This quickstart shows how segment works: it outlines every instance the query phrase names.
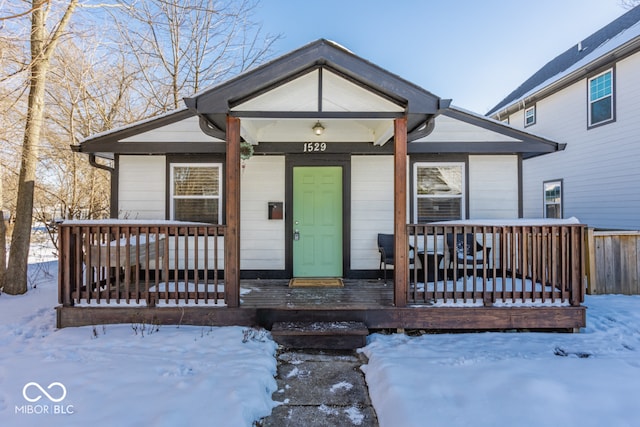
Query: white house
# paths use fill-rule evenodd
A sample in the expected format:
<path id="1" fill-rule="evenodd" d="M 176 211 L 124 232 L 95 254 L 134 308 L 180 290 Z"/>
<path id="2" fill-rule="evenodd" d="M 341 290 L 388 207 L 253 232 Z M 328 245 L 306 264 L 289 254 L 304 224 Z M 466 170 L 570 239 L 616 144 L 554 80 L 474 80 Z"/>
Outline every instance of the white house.
<path id="1" fill-rule="evenodd" d="M 510 219 L 522 217 L 522 160 L 562 150 L 563 145 L 464 110 L 360 58 L 332 41 L 320 40 L 185 100 L 188 108 L 88 138 L 75 150 L 114 160 L 112 211 L 113 218 L 187 220 L 225 224 L 224 212 L 228 207 L 225 188 L 225 117 L 239 117 L 245 157 L 242 161 L 240 201 L 241 209 L 241 268 L 243 277 L 277 278 L 303 276 L 378 277 L 380 261 L 376 240 L 378 233 L 394 233 L 394 118 L 407 115 L 407 220 L 412 223 L 465 219 Z M 304 217 L 322 215 L 333 224 L 333 229 L 305 225 Z M 333 182 L 324 189 L 306 188 L 306 179 Z M 310 208 L 313 190 L 325 194 L 313 212 Z M 307 248 L 302 241 L 325 242 Z M 304 260 L 317 260 L 311 265 Z"/>
<path id="2" fill-rule="evenodd" d="M 523 216 L 522 161 L 564 149 L 564 145 L 492 119 L 451 106 L 449 102 L 365 60 L 333 42 L 319 40 L 184 100 L 187 108 L 88 138 L 74 149 L 112 172 L 112 221 L 66 222 L 60 225 L 60 304 L 57 324 L 62 327 L 99 322 L 125 322 L 136 316 L 151 317 L 156 322 L 214 325 L 233 324 L 271 326 L 278 322 L 359 321 L 365 328 L 490 329 L 575 329 L 585 325 L 582 282 L 584 226 L 580 224 L 513 222 Z M 380 280 L 381 255 L 393 250 L 393 284 Z M 378 234 L 389 234 L 393 249 L 378 250 Z M 113 160 L 113 167 L 96 162 L 96 156 Z M 339 289 L 324 289 L 327 282 Z"/>
<path id="3" fill-rule="evenodd" d="M 640 140 L 640 5 L 570 48 L 549 62 L 487 113 L 489 117 L 509 123 L 513 127 L 567 143 L 566 149 L 546 156 L 526 159 L 523 165 L 523 213 L 525 217 L 577 217 L 594 228 L 640 230 Z"/>

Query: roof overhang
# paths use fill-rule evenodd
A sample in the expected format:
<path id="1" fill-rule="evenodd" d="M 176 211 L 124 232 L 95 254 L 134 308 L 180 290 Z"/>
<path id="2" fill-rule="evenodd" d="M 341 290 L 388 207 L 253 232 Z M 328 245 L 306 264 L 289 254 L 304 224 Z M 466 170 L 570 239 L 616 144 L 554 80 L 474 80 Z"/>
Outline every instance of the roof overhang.
<path id="1" fill-rule="evenodd" d="M 226 151 L 226 121 L 228 116 L 240 117 L 241 138 L 254 145 L 265 143 L 268 147 L 255 147 L 260 153 L 276 149 L 286 153 L 288 142 L 335 142 L 334 149 L 363 150 L 364 145 L 358 143 L 368 142 L 371 150 L 387 152 L 389 147 L 381 147 L 394 138 L 394 119 L 407 116 L 409 153 L 467 153 L 490 154 L 518 153 L 526 157 L 562 150 L 565 146 L 511 127 L 495 120 L 451 106 L 451 101 L 440 98 L 423 89 L 356 56 L 336 43 L 320 40 L 185 100 L 187 107 L 87 138 L 73 150 L 113 160 L 115 154 L 222 153 Z M 312 129 L 318 121 L 324 128 L 324 132 L 317 136 Z"/>
<path id="2" fill-rule="evenodd" d="M 457 153 L 480 154 L 519 154 L 525 159 L 564 150 L 566 145 L 514 128 L 507 124 L 454 106 L 442 111 L 436 120 L 435 131 L 409 145 L 409 153 L 413 154 L 422 153 Z M 455 130 L 450 131 L 446 128 L 454 126 Z"/>
<path id="3" fill-rule="evenodd" d="M 424 127 L 448 102 L 417 86 L 357 56 L 338 44 L 321 39 L 210 89 L 185 99 L 186 106 L 204 119 L 202 128 L 211 135 L 219 137 L 224 135 L 227 115 L 241 117 L 243 126 L 240 133 L 246 141 L 256 144 L 262 141 L 283 140 L 283 135 L 299 141 L 309 139 L 309 131 L 316 121 L 321 121 L 327 130 L 323 139 L 344 138 L 351 140 L 369 141 L 381 146 L 393 136 L 393 118 L 407 116 L 409 133 Z M 287 133 L 279 132 L 284 126 L 286 121 Z M 346 129 L 346 119 L 353 125 Z"/>
<path id="4" fill-rule="evenodd" d="M 640 37 L 636 37 L 628 42 L 619 46 L 603 55 L 593 58 L 587 58 L 574 66 L 570 69 L 559 73 L 522 96 L 513 100 L 503 107 L 489 111 L 486 115 L 499 120 L 510 116 L 510 115 L 547 97 L 577 82 L 586 78 L 639 51 L 640 51 Z"/>

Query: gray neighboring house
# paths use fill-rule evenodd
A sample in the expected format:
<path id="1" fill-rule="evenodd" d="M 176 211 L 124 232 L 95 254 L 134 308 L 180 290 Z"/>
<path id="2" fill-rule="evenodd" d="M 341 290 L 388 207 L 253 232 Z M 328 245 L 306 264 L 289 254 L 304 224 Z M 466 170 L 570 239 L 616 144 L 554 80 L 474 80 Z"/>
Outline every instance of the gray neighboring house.
<path id="1" fill-rule="evenodd" d="M 640 169 L 637 164 L 640 157 L 640 48 L 640 5 L 565 51 L 545 65 L 485 115 L 508 123 L 512 126 L 567 144 L 566 149 L 545 156 L 527 159 L 523 163 L 523 212 L 525 217 L 575 217 L 595 228 L 606 229 L 640 230 Z"/>

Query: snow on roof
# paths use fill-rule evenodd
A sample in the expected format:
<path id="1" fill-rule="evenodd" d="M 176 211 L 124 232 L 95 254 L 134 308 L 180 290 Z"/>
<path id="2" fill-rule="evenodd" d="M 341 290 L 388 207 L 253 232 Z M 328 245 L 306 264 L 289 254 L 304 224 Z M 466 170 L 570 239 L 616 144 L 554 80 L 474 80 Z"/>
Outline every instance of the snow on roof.
<path id="1" fill-rule="evenodd" d="M 512 105 L 519 103 L 547 86 L 568 76 L 613 51 L 618 49 L 640 37 L 640 5 L 628 12 L 564 52 L 549 62 L 534 74 L 504 99 L 489 111 L 486 115 L 492 115 Z"/>
<path id="2" fill-rule="evenodd" d="M 111 129 L 95 134 L 93 134 L 79 142 L 82 143 L 103 137 L 109 135 L 114 134 L 143 125 L 149 123 L 183 113 L 189 109 L 186 107 L 182 107 L 177 109 L 173 110 L 144 119 L 121 126 L 116 128 Z"/>

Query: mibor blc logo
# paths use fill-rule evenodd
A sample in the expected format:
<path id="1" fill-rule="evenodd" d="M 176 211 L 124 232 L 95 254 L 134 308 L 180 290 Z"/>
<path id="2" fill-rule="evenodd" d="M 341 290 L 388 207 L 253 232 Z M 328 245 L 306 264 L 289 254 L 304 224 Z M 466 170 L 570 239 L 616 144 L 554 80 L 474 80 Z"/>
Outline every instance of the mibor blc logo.
<path id="1" fill-rule="evenodd" d="M 36 382 L 28 382 L 22 389 L 23 398 L 31 404 L 15 405 L 15 414 L 34 415 L 50 414 L 51 415 L 69 415 L 74 413 L 74 409 L 73 405 L 65 404 L 60 404 L 67 397 L 67 388 L 60 382 L 53 382 L 45 387 Z"/>

